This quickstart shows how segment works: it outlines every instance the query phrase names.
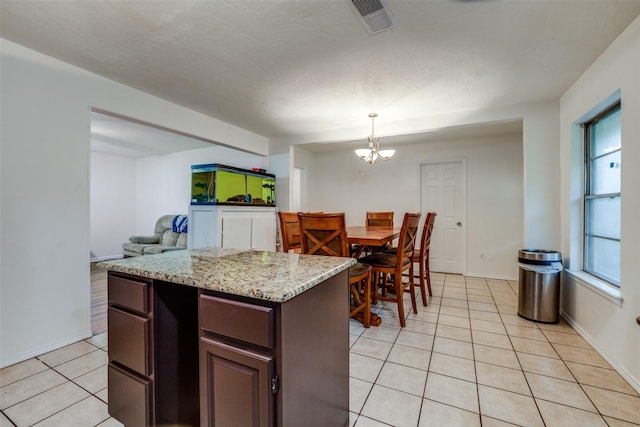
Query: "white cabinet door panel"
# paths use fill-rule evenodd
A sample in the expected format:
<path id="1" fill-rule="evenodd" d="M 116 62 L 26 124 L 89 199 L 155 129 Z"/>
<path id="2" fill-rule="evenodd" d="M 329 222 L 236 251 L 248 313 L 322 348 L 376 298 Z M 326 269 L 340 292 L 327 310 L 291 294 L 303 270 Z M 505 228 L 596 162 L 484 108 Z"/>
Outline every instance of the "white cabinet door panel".
<path id="1" fill-rule="evenodd" d="M 251 249 L 251 241 L 252 219 L 249 217 L 222 217 L 222 228 L 221 247 L 225 248 L 244 249 Z"/>
<path id="2" fill-rule="evenodd" d="M 276 234 L 276 222 L 273 215 L 262 217 L 254 217 L 252 224 L 252 249 L 264 251 L 276 251 L 274 237 Z"/>

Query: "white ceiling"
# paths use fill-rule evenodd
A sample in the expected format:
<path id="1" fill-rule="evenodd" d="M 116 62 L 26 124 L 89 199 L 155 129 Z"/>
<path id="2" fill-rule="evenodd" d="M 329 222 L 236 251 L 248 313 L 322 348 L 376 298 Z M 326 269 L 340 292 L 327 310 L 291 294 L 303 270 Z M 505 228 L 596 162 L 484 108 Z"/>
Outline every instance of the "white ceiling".
<path id="1" fill-rule="evenodd" d="M 396 25 L 392 30 L 370 36 L 346 0 L 122 1 L 29 1 L 1 0 L 0 36 L 106 77 L 268 137 L 273 140 L 294 141 L 299 134 L 307 140 L 325 141 L 325 134 L 337 135 L 343 130 L 361 129 L 364 137 L 371 127 L 367 114 L 377 111 L 376 129 L 384 129 L 385 124 L 468 110 L 558 98 L 626 27 L 640 12 L 640 0 L 391 0 L 386 2 Z"/>
<path id="2" fill-rule="evenodd" d="M 212 143 L 180 134 L 151 125 L 99 112 L 91 111 L 91 151 L 133 158 L 140 158 L 149 156 L 160 155 L 182 151 L 210 147 Z"/>

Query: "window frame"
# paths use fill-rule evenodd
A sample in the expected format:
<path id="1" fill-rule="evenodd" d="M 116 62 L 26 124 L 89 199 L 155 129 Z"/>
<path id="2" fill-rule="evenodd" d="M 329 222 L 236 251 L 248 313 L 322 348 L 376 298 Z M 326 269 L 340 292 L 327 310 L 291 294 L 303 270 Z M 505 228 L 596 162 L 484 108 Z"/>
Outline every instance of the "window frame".
<path id="1" fill-rule="evenodd" d="M 592 269 L 588 261 L 589 251 L 588 238 L 593 238 L 607 240 L 617 242 L 620 250 L 621 248 L 621 232 L 619 238 L 598 235 L 588 232 L 589 216 L 592 212 L 587 206 L 588 200 L 604 199 L 611 198 L 617 198 L 621 201 L 621 189 L 617 192 L 611 193 L 593 194 L 592 189 L 594 186 L 591 180 L 592 170 L 592 163 L 593 161 L 616 152 L 622 152 L 622 141 L 620 141 L 620 148 L 610 152 L 600 154 L 593 157 L 591 156 L 592 148 L 592 126 L 611 115 L 617 111 L 621 111 L 621 100 L 618 101 L 599 112 L 590 119 L 582 123 L 583 131 L 583 146 L 584 154 L 583 171 L 584 175 L 582 205 L 582 268 L 583 272 L 594 277 L 619 290 L 621 285 L 619 279 L 616 281 L 609 277 Z M 621 256 L 619 252 L 619 264 Z M 618 277 L 620 277 L 620 271 L 618 271 Z"/>

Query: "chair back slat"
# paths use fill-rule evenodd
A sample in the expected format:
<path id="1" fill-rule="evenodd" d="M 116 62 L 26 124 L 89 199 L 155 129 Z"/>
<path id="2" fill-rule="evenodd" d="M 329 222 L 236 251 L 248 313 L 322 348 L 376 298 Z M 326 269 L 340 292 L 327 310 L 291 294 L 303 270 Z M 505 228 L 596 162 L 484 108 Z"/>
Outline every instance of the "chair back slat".
<path id="1" fill-rule="evenodd" d="M 415 243 L 419 226 L 420 213 L 405 213 L 401 230 L 398 242 L 397 259 L 397 263 L 402 264 L 404 259 L 408 258 L 411 259 L 415 248 Z"/>
<path id="2" fill-rule="evenodd" d="M 315 255 L 334 256 L 349 257 L 348 240 L 347 241 L 345 213 L 326 214 L 304 213 L 299 213 L 298 216 L 300 225 L 301 237 L 302 253 Z"/>
<path id="3" fill-rule="evenodd" d="M 382 226 L 393 227 L 393 220 L 394 212 L 366 212 L 366 226 Z"/>
<path id="4" fill-rule="evenodd" d="M 278 213 L 280 224 L 283 252 L 288 252 L 293 249 L 293 250 L 301 248 L 301 238 L 300 227 L 297 212 L 279 212 Z"/>
<path id="5" fill-rule="evenodd" d="M 436 212 L 428 212 L 425 221 L 421 238 L 420 252 L 422 257 L 428 255 L 432 233 L 435 221 L 437 214 Z"/>

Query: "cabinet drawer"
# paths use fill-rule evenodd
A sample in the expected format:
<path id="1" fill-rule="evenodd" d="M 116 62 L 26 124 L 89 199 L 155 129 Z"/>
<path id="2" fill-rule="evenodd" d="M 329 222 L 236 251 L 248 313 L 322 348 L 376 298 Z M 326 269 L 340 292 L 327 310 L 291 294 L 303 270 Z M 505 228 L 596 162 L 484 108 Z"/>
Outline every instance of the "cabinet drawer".
<path id="1" fill-rule="evenodd" d="M 109 304 L 114 304 L 129 308 L 136 311 L 147 314 L 149 313 L 149 283 L 147 282 L 124 278 L 110 275 L 108 279 L 108 300 Z"/>
<path id="2" fill-rule="evenodd" d="M 143 378 L 138 377 L 116 366 L 110 364 L 108 367 L 108 411 L 110 415 L 128 427 L 147 426 L 153 425 L 152 418 L 152 392 L 151 381 Z"/>
<path id="3" fill-rule="evenodd" d="M 274 348 L 274 308 L 266 307 L 204 295 L 200 295 L 199 308 L 199 320 L 201 329 L 207 331 L 268 348 Z"/>
<path id="4" fill-rule="evenodd" d="M 125 312 L 113 307 L 108 307 L 108 329 L 109 333 L 108 352 L 109 360 L 118 362 L 130 368 L 143 375 L 151 375 L 151 361 L 150 319 Z"/>

